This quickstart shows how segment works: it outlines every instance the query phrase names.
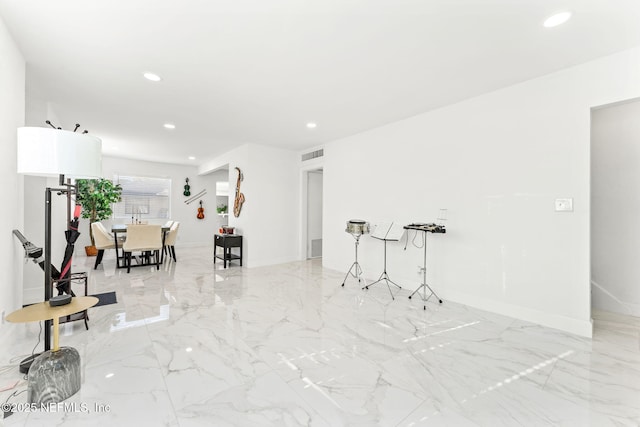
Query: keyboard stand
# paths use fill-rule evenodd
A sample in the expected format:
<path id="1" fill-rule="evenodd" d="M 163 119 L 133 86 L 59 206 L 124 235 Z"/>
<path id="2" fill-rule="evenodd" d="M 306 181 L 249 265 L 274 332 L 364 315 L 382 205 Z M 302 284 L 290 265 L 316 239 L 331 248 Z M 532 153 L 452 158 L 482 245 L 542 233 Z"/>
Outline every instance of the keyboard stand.
<path id="1" fill-rule="evenodd" d="M 426 277 L 427 242 L 427 232 L 436 233 L 446 233 L 444 226 L 437 226 L 434 224 L 426 224 L 419 226 L 405 226 L 404 228 L 424 232 L 424 251 L 423 266 L 421 270 L 423 274 L 423 280 L 421 284 L 408 298 L 411 299 L 413 295 L 417 294 L 423 300 L 423 309 L 426 310 L 426 302 L 433 296 L 435 296 L 440 304 L 443 302 L 431 287 L 427 284 Z M 429 294 L 427 297 L 427 288 L 429 290 Z M 422 294 L 418 291 L 422 290 Z"/>

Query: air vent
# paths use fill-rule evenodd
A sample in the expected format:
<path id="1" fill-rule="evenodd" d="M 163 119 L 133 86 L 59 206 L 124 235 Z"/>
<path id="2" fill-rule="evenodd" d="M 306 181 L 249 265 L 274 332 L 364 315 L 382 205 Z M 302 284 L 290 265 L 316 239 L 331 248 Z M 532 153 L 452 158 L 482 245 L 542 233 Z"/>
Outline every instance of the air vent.
<path id="1" fill-rule="evenodd" d="M 311 240 L 311 257 L 313 258 L 322 256 L 322 239 L 313 239 L 315 240 Z"/>
<path id="2" fill-rule="evenodd" d="M 302 157 L 302 161 L 306 161 L 311 159 L 318 158 L 323 156 L 323 149 L 320 149 L 315 151 L 303 154 Z"/>

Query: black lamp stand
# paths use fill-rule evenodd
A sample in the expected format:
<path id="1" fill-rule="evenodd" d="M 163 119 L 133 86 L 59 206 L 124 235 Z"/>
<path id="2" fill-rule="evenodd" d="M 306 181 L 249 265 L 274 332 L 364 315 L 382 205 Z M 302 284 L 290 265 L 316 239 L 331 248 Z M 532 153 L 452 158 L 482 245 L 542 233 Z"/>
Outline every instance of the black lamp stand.
<path id="1" fill-rule="evenodd" d="M 75 193 L 76 186 L 71 184 L 70 180 L 64 181 L 64 175 L 59 175 L 59 184 L 65 188 L 55 188 L 47 187 L 45 190 L 45 217 L 44 272 L 44 301 L 48 301 L 51 297 L 53 281 L 52 274 L 53 273 L 51 261 L 51 239 L 52 193 L 61 194 L 65 194 L 67 199 L 67 225 L 71 217 L 71 195 Z M 51 334 L 52 320 L 46 320 L 44 323 L 44 351 L 51 350 Z M 33 361 L 39 354 L 35 354 L 23 360 L 20 364 L 20 372 L 27 373 Z"/>

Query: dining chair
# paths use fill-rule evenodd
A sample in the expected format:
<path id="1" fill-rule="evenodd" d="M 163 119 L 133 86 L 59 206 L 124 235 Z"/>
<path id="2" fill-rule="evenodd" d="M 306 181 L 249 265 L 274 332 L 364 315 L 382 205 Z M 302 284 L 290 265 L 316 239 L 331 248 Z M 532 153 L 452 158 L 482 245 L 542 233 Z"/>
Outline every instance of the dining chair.
<path id="1" fill-rule="evenodd" d="M 145 257 L 150 256 L 152 252 L 155 259 L 156 268 L 159 270 L 160 262 L 160 250 L 162 250 L 162 236 L 161 225 L 144 225 L 132 224 L 127 226 L 127 235 L 123 247 L 125 254 L 125 260 L 127 267 L 127 273 L 130 273 L 132 252 L 137 251 L 141 251 Z"/>
<path id="2" fill-rule="evenodd" d="M 168 230 L 164 233 L 168 234 L 168 232 L 173 224 L 174 221 L 172 220 L 167 220 L 165 224 L 162 226 L 163 230 Z M 167 248 L 166 243 L 163 248 L 163 257 L 167 252 Z"/>
<path id="3" fill-rule="evenodd" d="M 114 235 L 107 230 L 101 222 L 95 222 L 91 224 L 91 228 L 95 243 L 95 245 L 98 250 L 96 261 L 94 266 L 94 270 L 97 269 L 98 265 L 102 262 L 104 251 L 108 249 L 115 249 L 115 240 Z"/>
<path id="4" fill-rule="evenodd" d="M 177 235 L 180 223 L 176 220 L 171 226 L 171 227 L 167 234 L 165 241 L 165 249 L 168 249 L 169 255 L 174 259 L 172 260 L 177 261 L 176 257 L 175 248 L 175 244 L 177 239 Z"/>

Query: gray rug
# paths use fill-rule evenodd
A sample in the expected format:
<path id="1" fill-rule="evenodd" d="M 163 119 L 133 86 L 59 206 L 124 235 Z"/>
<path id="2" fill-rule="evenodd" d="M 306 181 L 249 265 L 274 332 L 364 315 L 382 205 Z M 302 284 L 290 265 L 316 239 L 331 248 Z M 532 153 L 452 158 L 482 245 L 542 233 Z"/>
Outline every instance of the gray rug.
<path id="1" fill-rule="evenodd" d="M 116 293 L 117 292 L 113 291 L 112 292 L 102 293 L 101 294 L 89 295 L 99 299 L 98 303 L 93 307 L 95 307 L 117 303 Z"/>

